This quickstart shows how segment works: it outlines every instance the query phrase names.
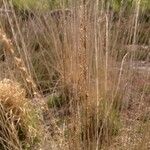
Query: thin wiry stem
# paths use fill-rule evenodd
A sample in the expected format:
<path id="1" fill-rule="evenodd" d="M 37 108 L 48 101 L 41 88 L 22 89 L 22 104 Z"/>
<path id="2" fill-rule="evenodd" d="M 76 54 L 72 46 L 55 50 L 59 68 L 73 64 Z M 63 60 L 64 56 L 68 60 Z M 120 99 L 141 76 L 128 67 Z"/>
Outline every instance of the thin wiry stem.
<path id="1" fill-rule="evenodd" d="M 96 0 L 95 9 L 94 8 L 95 12 L 94 17 L 95 15 L 94 22 L 94 32 L 95 44 L 95 48 L 94 46 L 95 50 L 95 60 L 96 76 L 96 112 L 97 118 L 96 116 L 97 123 L 96 121 L 97 125 L 96 126 L 98 130 L 99 123 L 99 105 L 100 101 L 99 88 L 99 58 L 98 43 L 97 29 L 98 23 L 97 25 L 98 21 L 97 23 L 98 18 L 97 14 L 99 3 L 99 2 L 100 1 Z M 99 148 L 99 141 L 97 138 L 96 148 L 96 150 L 100 149 Z M 98 138 L 98 131 L 97 129 L 96 132 Z"/>

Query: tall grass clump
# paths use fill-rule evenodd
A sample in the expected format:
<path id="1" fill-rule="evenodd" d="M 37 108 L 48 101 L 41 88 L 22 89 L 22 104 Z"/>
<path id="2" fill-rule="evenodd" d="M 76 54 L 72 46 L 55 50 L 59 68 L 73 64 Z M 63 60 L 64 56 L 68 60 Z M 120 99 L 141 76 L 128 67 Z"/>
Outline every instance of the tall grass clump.
<path id="1" fill-rule="evenodd" d="M 28 99 L 25 98 L 25 90 L 21 88 L 21 86 L 17 83 L 8 79 L 3 79 L 5 80 L 0 81 L 0 149 L 4 150 L 8 150 L 13 149 L 13 150 L 28 149 L 33 149 L 36 143 L 37 146 L 40 139 L 40 125 L 38 113 L 35 110 L 35 109 Z"/>
<path id="2" fill-rule="evenodd" d="M 141 80 L 137 75 L 138 65 L 142 61 L 149 62 L 149 32 L 144 32 L 149 30 L 147 15 L 144 5 L 142 1 L 87 1 L 82 0 L 76 1 L 54 1 L 56 10 L 39 11 L 39 10 L 32 11 L 32 18 L 30 15 L 25 19 L 16 11 L 13 3 L 9 3 L 4 2 L 4 9 L 10 8 L 12 13 L 6 15 L 6 19 L 10 25 L 9 34 L 16 53 L 23 62 L 23 66 L 17 68 L 25 68 L 25 72 L 23 72 L 23 78 L 26 81 L 27 89 L 31 86 L 33 91 L 40 91 L 48 102 L 50 119 L 49 123 L 50 129 L 50 133 L 49 137 L 54 140 L 59 149 L 63 149 L 62 145 L 65 145 L 65 149 L 73 149 L 78 150 L 82 149 L 97 150 L 111 147 L 116 139 L 118 146 L 122 142 L 117 140 L 117 136 L 121 139 L 127 138 L 127 140 L 131 139 L 130 134 L 126 135 L 123 131 L 128 133 L 128 129 L 134 128 L 134 124 L 138 119 L 146 100 L 145 90 L 149 86 L 146 81 L 149 81 L 149 73 L 140 74 L 145 81 Z M 57 129 L 51 128 L 51 124 L 52 118 L 54 118 Z M 19 78 L 16 74 L 13 78 Z M 16 70 L 17 66 L 11 69 Z M 135 84 L 135 77 L 138 81 Z M 7 67 L 11 67 L 10 62 Z M 61 136 L 58 135 L 61 131 Z M 133 142 L 133 148 L 135 143 Z"/>

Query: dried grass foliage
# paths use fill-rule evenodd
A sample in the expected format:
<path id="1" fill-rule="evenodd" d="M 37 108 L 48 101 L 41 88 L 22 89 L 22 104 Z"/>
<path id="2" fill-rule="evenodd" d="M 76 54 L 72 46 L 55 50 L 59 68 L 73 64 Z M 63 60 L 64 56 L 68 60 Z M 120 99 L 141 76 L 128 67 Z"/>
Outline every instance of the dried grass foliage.
<path id="1" fill-rule="evenodd" d="M 135 85 L 134 80 L 136 69 L 132 66 L 135 60 L 141 61 L 141 56 L 145 62 L 149 62 L 149 49 L 145 49 L 143 58 L 140 52 L 136 57 L 137 45 L 141 43 L 144 45 L 148 43 L 148 33 L 143 31 L 144 27 L 139 19 L 140 7 L 139 0 L 128 13 L 124 12 L 125 6 L 119 11 L 118 18 L 114 18 L 113 13 L 109 8 L 109 2 L 105 9 L 104 1 L 97 1 L 85 3 L 80 4 L 76 3 L 72 3 L 73 7 L 69 14 L 68 21 L 64 15 L 69 12 L 64 9 L 51 12 L 47 15 L 36 12 L 31 18 L 30 16 L 25 20 L 21 20 L 11 7 L 13 13 L 12 18 L 7 14 L 8 21 L 12 20 L 16 23 L 11 24 L 12 40 L 15 44 L 13 45 L 11 41 L 7 38 L 5 33 L 1 31 L 0 37 L 5 47 L 5 53 L 9 53 L 15 65 L 14 70 L 19 70 L 26 84 L 27 89 L 35 96 L 40 92 L 44 95 L 48 102 L 51 111 L 46 110 L 48 118 L 44 120 L 50 131 L 47 135 L 47 144 L 44 148 L 59 149 L 96 149 L 98 150 L 113 145 L 113 141 L 117 136 L 119 137 L 120 130 L 123 130 L 122 126 L 126 120 L 126 124 L 125 133 L 131 126 L 131 131 L 135 127 L 129 124 L 129 118 L 135 123 L 140 111 L 135 114 L 136 110 L 140 109 L 143 104 L 145 107 L 146 94 L 149 93 L 149 86 L 146 82 L 140 86 L 139 76 L 136 82 L 140 90 L 133 88 Z M 6 102 L 6 106 L 10 107 L 7 111 L 11 111 L 15 114 L 21 114 L 27 109 L 25 103 L 22 107 L 23 102 L 15 99 L 17 99 L 17 92 L 13 89 L 11 93 L 15 95 L 13 100 Z M 126 139 L 126 134 L 121 135 L 121 139 Z M 16 57 L 14 50 L 22 57 Z M 143 134 L 147 141 L 149 135 Z M 21 95 L 25 96 L 23 91 L 19 91 Z M 140 37 L 144 38 L 139 43 Z M 128 134 L 127 139 L 132 138 Z M 43 100 L 42 96 L 37 99 Z M 9 68 L 12 64 L 8 62 Z M 148 71 L 146 76 L 149 77 Z M 21 108 L 16 107 L 18 104 Z M 29 60 L 25 58 L 29 56 Z M 137 122 L 142 125 L 142 122 Z M 127 149 L 129 148 L 126 142 Z M 126 117 L 123 116 L 125 112 Z M 139 145 L 144 143 L 138 143 Z M 125 148 L 120 146 L 119 148 Z"/>
<path id="2" fill-rule="evenodd" d="M 30 147 L 34 145 L 38 140 L 40 132 L 41 131 L 37 131 L 40 129 L 39 117 L 38 114 L 34 109 L 34 108 L 28 99 L 24 98 L 26 97 L 25 90 L 17 83 L 8 79 L 3 79 L 5 80 L 0 81 L 0 128 L 0 137 L 1 135 L 0 141 L 0 145 L 1 149 L 7 150 L 8 149 L 14 149 L 19 150 L 26 147 Z"/>

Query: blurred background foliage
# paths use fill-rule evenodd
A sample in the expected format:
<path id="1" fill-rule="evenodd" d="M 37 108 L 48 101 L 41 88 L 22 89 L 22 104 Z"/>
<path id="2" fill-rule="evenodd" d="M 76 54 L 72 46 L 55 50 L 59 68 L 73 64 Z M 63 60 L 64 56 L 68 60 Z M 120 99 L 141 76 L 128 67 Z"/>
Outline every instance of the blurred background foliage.
<path id="1" fill-rule="evenodd" d="M 13 5 L 18 9 L 19 9 L 23 10 L 21 9 L 35 10 L 39 10 L 43 11 L 41 10 L 46 10 L 60 8 L 65 6 L 66 7 L 70 1 L 71 0 L 62 0 L 64 1 L 60 0 L 12 0 Z"/>
<path id="2" fill-rule="evenodd" d="M 49 9 L 60 8 L 65 6 L 66 7 L 73 1 L 71 0 L 12 0 L 12 2 L 17 8 L 22 9 L 38 9 L 42 10 Z M 115 11 L 119 11 L 122 5 L 126 5 L 127 8 L 131 8 L 135 2 L 139 1 L 137 0 L 107 0 L 105 1 L 106 5 L 108 2 L 111 6 L 110 7 Z M 150 8 L 150 0 L 142 0 L 140 1 L 142 10 L 149 10 Z M 87 2 L 88 4 L 88 1 Z"/>
<path id="3" fill-rule="evenodd" d="M 129 9 L 133 6 L 138 2 L 138 0 L 113 0 L 111 1 L 111 5 L 113 9 L 113 10 L 118 11 L 119 11 L 122 6 L 125 5 L 127 5 L 125 6 Z M 141 9 L 144 10 L 150 9 L 150 1 L 148 0 L 140 0 L 139 3 L 140 1 L 141 7 Z"/>

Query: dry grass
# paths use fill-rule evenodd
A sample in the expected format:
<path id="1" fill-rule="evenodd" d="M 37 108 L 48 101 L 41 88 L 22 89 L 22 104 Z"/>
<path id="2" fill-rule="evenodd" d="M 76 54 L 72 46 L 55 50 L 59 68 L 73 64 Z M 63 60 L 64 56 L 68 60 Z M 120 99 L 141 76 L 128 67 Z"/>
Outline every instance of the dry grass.
<path id="1" fill-rule="evenodd" d="M 25 97 L 25 90 L 21 88 L 21 86 L 17 83 L 7 79 L 3 79 L 5 80 L 0 81 L 0 138 L 0 149 L 5 150 L 18 150 L 31 148 L 36 144 L 38 144 L 39 139 L 40 141 L 40 137 L 39 135 L 41 134 L 39 130 L 40 128 L 40 124 L 38 116 L 38 114 L 34 109 L 34 108 L 30 103 Z"/>
<path id="2" fill-rule="evenodd" d="M 44 118 L 49 130 L 46 143 L 42 149 L 73 149 L 77 150 L 83 149 L 87 150 L 112 149 L 109 147 L 113 146 L 117 149 L 140 149 L 146 150 L 148 146 L 143 144 L 147 142 L 149 135 L 145 134 L 145 129 L 148 119 L 146 119 L 146 124 L 139 120 L 137 124 L 144 129 L 141 134 L 136 134 L 138 130 L 135 124 L 140 116 L 147 114 L 147 111 L 142 113 L 143 107 L 149 108 L 149 104 L 148 100 L 149 94 L 149 73 L 147 70 L 144 74 L 138 73 L 136 65 L 134 65 L 135 61 L 149 63 L 149 27 L 141 19 L 142 13 L 140 1 L 135 2 L 127 14 L 126 4 L 122 5 L 120 10 L 116 16 L 109 6 L 110 3 L 105 4 L 104 1 L 97 1 L 85 3 L 84 1 L 80 2 L 71 1 L 70 6 L 70 10 L 66 9 L 62 9 L 50 12 L 39 12 L 35 11 L 31 17 L 30 15 L 24 20 L 20 15 L 16 14 L 12 5 L 5 2 L 3 4 L 5 9 L 11 8 L 11 14 L 6 13 L 5 18 L 10 26 L 9 30 L 2 25 L 6 32 L 10 37 L 12 42 L 1 32 L 1 39 L 10 55 L 6 55 L 7 62 L 9 72 L 8 76 L 15 79 L 25 86 L 27 90 L 32 94 L 34 92 L 42 94 L 48 102 L 49 110 L 44 113 Z M 143 136 L 136 141 L 136 136 L 134 141 L 130 143 L 129 139 L 132 138 L 132 135 Z M 14 65 L 12 68 L 9 59 L 13 59 Z M 143 50 L 138 45 L 148 48 Z M 119 138 L 128 141 L 118 140 Z M 147 28 L 147 32 L 143 31 Z M 17 69 L 19 72 L 15 73 Z M 20 81 L 20 74 L 22 75 Z"/>
<path id="3" fill-rule="evenodd" d="M 1 30 L 0 31 L 0 37 L 2 44 L 3 42 L 4 48 L 4 53 L 8 59 L 8 63 L 10 64 L 12 60 L 13 62 L 11 63 L 14 63 L 21 73 L 21 74 L 27 83 L 28 88 L 31 88 L 32 92 L 35 92 L 34 94 L 36 94 L 36 85 L 35 84 L 27 70 L 24 63 L 20 58 L 16 57 L 14 49 L 13 44 L 10 39 L 8 39 L 5 33 Z M 8 58 L 10 57 L 13 59 Z"/>

